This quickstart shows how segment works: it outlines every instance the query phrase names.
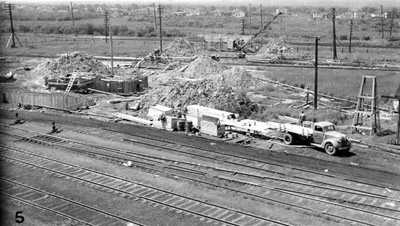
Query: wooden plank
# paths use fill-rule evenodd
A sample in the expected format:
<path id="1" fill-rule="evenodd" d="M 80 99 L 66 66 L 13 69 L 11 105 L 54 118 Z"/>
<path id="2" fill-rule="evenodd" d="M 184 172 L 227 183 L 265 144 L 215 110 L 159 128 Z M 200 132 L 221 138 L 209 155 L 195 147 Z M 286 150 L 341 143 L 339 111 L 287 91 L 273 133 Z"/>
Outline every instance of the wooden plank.
<path id="1" fill-rule="evenodd" d="M 88 88 L 88 90 L 104 94 L 111 95 L 124 96 L 122 95 L 121 95 L 114 93 L 102 91 L 96 89 Z"/>

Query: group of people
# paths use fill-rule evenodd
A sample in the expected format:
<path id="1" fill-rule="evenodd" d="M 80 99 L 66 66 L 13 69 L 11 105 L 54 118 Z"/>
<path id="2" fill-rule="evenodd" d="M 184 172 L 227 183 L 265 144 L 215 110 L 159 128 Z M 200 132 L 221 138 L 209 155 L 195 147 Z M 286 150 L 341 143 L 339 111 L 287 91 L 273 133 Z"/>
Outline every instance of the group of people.
<path id="1" fill-rule="evenodd" d="M 245 42 L 243 39 L 241 40 L 238 38 L 236 38 L 233 42 L 233 49 L 238 51 L 242 50 L 243 46 L 244 48 Z"/>
<path id="2" fill-rule="evenodd" d="M 159 49 L 155 49 L 153 53 L 152 51 L 149 55 L 150 59 L 152 64 L 155 64 L 156 62 L 158 63 L 159 58 L 160 60 L 161 53 Z"/>

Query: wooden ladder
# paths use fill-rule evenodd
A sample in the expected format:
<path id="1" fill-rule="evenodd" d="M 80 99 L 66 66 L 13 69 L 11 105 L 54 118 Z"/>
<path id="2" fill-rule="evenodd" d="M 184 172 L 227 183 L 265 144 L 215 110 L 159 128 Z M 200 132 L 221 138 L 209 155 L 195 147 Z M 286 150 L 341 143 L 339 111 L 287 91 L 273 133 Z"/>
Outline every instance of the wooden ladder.
<path id="1" fill-rule="evenodd" d="M 78 74 L 79 73 L 72 73 L 72 77 L 70 79 L 66 89 L 65 92 L 70 92 L 71 89 Z"/>
<path id="2" fill-rule="evenodd" d="M 377 133 L 381 132 L 380 122 L 379 109 L 379 104 L 377 91 L 377 87 L 376 76 L 363 76 L 359 93 L 356 110 L 355 111 L 355 115 L 353 121 L 353 130 L 359 131 L 366 130 L 370 131 L 370 136 Z M 371 89 L 372 94 L 370 95 L 365 94 L 365 85 L 367 79 L 371 79 L 372 83 L 372 91 Z M 369 116 L 370 120 L 369 123 L 363 121 L 363 116 Z M 372 104 L 369 105 L 364 102 L 368 101 Z M 370 108 L 370 110 L 367 109 Z"/>

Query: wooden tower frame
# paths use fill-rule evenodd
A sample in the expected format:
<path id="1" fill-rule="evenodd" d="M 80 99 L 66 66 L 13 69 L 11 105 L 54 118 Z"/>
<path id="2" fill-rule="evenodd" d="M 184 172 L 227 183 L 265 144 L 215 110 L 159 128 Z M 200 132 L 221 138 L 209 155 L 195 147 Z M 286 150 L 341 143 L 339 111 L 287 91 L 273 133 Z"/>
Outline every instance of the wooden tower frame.
<path id="1" fill-rule="evenodd" d="M 377 87 L 376 76 L 363 76 L 360 89 L 356 108 L 352 126 L 355 131 L 359 132 L 364 130 L 368 130 L 370 135 L 379 133 L 381 130 L 380 126 L 379 107 L 379 101 L 377 91 Z M 366 79 L 371 79 L 372 83 L 372 94 L 368 96 L 365 92 Z M 369 117 L 369 124 L 367 120 L 364 121 L 364 116 Z M 366 103 L 365 104 L 366 100 L 371 102 L 370 105 Z"/>

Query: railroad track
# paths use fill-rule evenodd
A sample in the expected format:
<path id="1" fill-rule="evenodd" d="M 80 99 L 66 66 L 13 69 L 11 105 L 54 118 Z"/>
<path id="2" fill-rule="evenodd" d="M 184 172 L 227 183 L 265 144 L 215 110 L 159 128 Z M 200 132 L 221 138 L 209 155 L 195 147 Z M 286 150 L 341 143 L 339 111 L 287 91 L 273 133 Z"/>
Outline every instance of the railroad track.
<path id="1" fill-rule="evenodd" d="M 301 177 L 296 174 L 290 175 L 294 178 L 311 180 L 308 176 L 322 176 L 328 178 L 337 178 L 345 181 L 363 184 L 381 188 L 383 189 L 388 188 L 393 190 L 400 191 L 400 189 L 397 185 L 384 183 L 378 184 L 379 181 L 371 181 L 364 178 L 357 178 L 347 175 L 339 174 L 333 175 L 323 172 L 315 170 L 311 170 L 303 167 L 298 167 L 287 164 L 278 163 L 272 160 L 257 159 L 225 151 L 220 151 L 215 148 L 211 148 L 197 147 L 184 144 L 180 144 L 163 139 L 154 138 L 143 135 L 124 134 L 118 131 L 106 128 L 103 128 L 101 132 L 97 129 L 78 130 L 82 133 L 86 133 L 107 139 L 116 140 L 152 148 L 174 152 L 207 160 L 207 161 L 211 160 L 215 162 L 221 163 L 221 162 L 252 169 L 259 170 L 266 172 L 272 172 L 267 169 L 274 167 L 279 167 L 279 168 L 292 170 L 298 173 L 304 173 L 305 177 Z M 324 182 L 319 180 L 315 183 L 322 183 Z M 279 172 L 273 171 L 277 174 L 281 174 Z M 282 174 L 286 176 L 291 176 L 286 174 Z"/>
<path id="2" fill-rule="evenodd" d="M 138 156 L 147 163 L 139 162 L 141 168 L 154 169 L 148 167 L 171 162 L 175 164 L 190 165 L 196 168 L 212 168 L 216 171 L 223 171 L 232 174 L 232 173 L 239 174 L 249 177 L 256 177 L 269 180 L 268 185 L 250 183 L 246 181 L 223 177 L 216 175 L 210 175 L 214 178 L 220 179 L 235 183 L 250 185 L 259 188 L 263 188 L 263 192 L 259 193 L 251 193 L 214 184 L 179 174 L 174 176 L 178 176 L 190 180 L 214 186 L 265 201 L 273 202 L 307 211 L 318 212 L 324 215 L 358 223 L 364 225 L 375 225 L 367 222 L 362 219 L 367 219 L 372 217 L 381 218 L 381 222 L 392 221 L 400 221 L 400 218 L 394 217 L 400 213 L 399 200 L 378 194 L 349 188 L 336 186 L 336 188 L 302 182 L 296 182 L 288 179 L 276 178 L 269 176 L 251 174 L 230 170 L 201 165 L 193 163 L 174 160 L 145 155 L 138 155 Z M 64 139 L 51 136 L 40 135 L 30 139 L 36 143 L 40 137 L 39 143 L 42 142 L 59 143 Z M 210 173 L 197 170 L 174 166 L 174 170 L 189 172 L 200 177 Z M 105 149 L 109 151 L 118 152 L 119 150 L 107 147 L 99 146 L 91 144 L 86 144 L 88 148 L 93 146 L 98 150 Z M 345 214 L 341 213 L 342 209 L 346 210 Z M 152 161 L 151 157 L 157 159 Z M 137 158 L 137 153 L 133 155 Z M 376 219 L 371 220 L 380 221 Z M 122 153 L 129 154 L 127 152 Z M 353 217 L 347 217 L 353 215 Z"/>
<path id="3" fill-rule="evenodd" d="M 87 205 L 74 200 L 63 197 L 25 184 L 9 178 L 0 177 L 1 184 L 0 191 L 0 195 L 15 201 L 41 209 L 51 213 L 89 225 L 102 225 L 106 226 L 111 225 L 116 226 L 120 225 L 125 226 L 129 223 L 136 226 L 140 226 L 144 225 L 125 218 L 121 217 L 109 212 L 96 208 Z"/>
<path id="4" fill-rule="evenodd" d="M 199 219 L 205 219 L 211 222 L 221 225 L 285 225 L 290 226 L 291 224 L 241 211 L 193 198 L 188 197 L 172 192 L 164 190 L 151 186 L 139 183 L 96 171 L 42 156 L 36 155 L 27 151 L 10 147 L 0 146 L 0 159 L 8 162 L 46 171 L 47 173 L 56 175 L 56 176 L 98 188 L 102 190 L 115 193 L 125 197 L 129 197 L 167 207 L 171 209 L 193 215 Z"/>

